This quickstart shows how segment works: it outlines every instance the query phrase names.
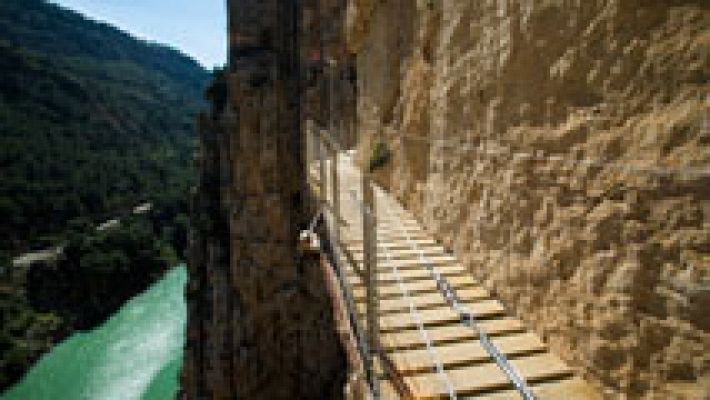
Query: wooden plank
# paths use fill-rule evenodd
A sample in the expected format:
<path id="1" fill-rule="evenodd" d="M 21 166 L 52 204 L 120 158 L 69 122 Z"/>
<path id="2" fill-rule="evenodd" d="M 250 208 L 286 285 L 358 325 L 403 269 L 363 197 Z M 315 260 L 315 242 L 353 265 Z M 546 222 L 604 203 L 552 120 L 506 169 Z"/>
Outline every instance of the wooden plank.
<path id="1" fill-rule="evenodd" d="M 443 307 L 446 303 L 445 299 L 440 293 L 434 292 L 429 293 L 424 293 L 410 297 L 417 309 L 423 309 L 437 307 Z M 380 299 L 380 313 L 404 312 L 409 310 L 409 301 L 401 296 L 385 299 Z M 490 297 L 488 292 L 484 290 L 464 289 L 458 294 L 461 301 L 468 303 L 484 300 Z M 362 302 L 362 300 L 356 300 L 356 302 Z"/>
<path id="2" fill-rule="evenodd" d="M 379 222 L 378 225 L 378 230 L 385 232 L 389 232 L 396 235 L 399 235 L 404 232 L 411 235 L 413 232 L 425 234 L 431 237 L 431 234 L 420 225 L 417 223 L 406 224 L 402 226 L 398 224 L 391 224 Z"/>
<path id="3" fill-rule="evenodd" d="M 434 347 L 437 359 L 447 368 L 492 362 L 490 354 L 486 351 L 478 340 L 474 339 L 466 342 L 442 345 Z M 493 338 L 492 342 L 502 353 L 509 357 L 542 352 L 547 348 L 538 337 L 531 333 L 521 333 L 507 336 Z M 434 367 L 432 356 L 429 350 L 425 348 L 423 349 L 409 350 L 391 353 L 390 357 L 397 367 L 400 374 L 405 375 L 432 371 Z"/>
<path id="4" fill-rule="evenodd" d="M 421 229 L 419 223 L 415 220 L 407 218 L 403 218 L 400 220 L 394 219 L 387 215 L 385 215 L 382 220 L 378 218 L 378 222 L 377 226 L 390 229 L 397 230 L 401 228 L 408 229 Z"/>
<path id="5" fill-rule="evenodd" d="M 422 310 L 418 310 L 418 315 L 424 325 L 429 326 L 441 325 L 449 323 L 459 323 L 460 319 L 459 314 L 452 309 L 448 306 Z M 407 329 L 415 329 L 417 326 L 417 321 L 414 316 L 407 312 L 388 314 L 380 316 L 380 323 L 382 332 L 389 332 Z M 499 316 L 505 313 L 504 307 L 497 300 L 486 300 L 478 302 L 467 304 L 469 308 L 478 318 L 490 318 L 495 316 Z"/>
<path id="6" fill-rule="evenodd" d="M 434 280 L 432 274 L 427 268 L 397 270 L 397 272 L 390 272 L 394 268 L 381 267 L 377 274 L 377 281 L 381 284 L 392 284 L 400 281 L 405 282 L 420 280 Z M 469 277 L 468 272 L 459 266 L 444 266 L 436 269 L 439 274 L 443 276 L 448 280 L 451 277 Z M 348 278 L 352 280 L 353 284 L 358 284 L 361 280 L 360 276 L 351 268 L 347 268 Z"/>
<path id="7" fill-rule="evenodd" d="M 383 274 L 394 273 L 394 266 L 401 273 L 412 270 L 419 271 L 414 273 L 417 274 L 423 273 L 425 271 L 431 275 L 429 272 L 428 265 L 433 266 L 435 271 L 446 275 L 450 275 L 444 271 L 446 270 L 451 271 L 462 271 L 466 275 L 473 275 L 460 264 L 450 262 L 444 259 L 439 259 L 437 263 L 423 264 L 417 260 L 402 260 L 386 261 L 379 258 L 378 261 L 378 273 Z M 348 262 L 349 273 L 352 268 L 351 265 L 356 265 L 360 270 L 363 267 L 361 262 L 356 262 L 352 264 Z"/>
<path id="8" fill-rule="evenodd" d="M 407 236 L 401 234 L 401 232 L 383 231 L 378 229 L 378 237 L 384 241 L 404 241 L 405 243 L 409 240 L 431 240 L 431 236 L 424 232 L 423 231 L 409 232 Z M 362 241 L 362 233 L 363 232 L 345 228 L 343 231 L 343 236 L 347 242 L 357 243 Z"/>
<path id="9" fill-rule="evenodd" d="M 388 240 L 386 241 L 379 237 L 378 244 L 378 250 L 391 249 L 411 249 L 412 245 L 415 245 L 423 249 L 427 247 L 433 247 L 435 246 L 440 247 L 439 243 L 431 239 L 412 239 L 411 242 L 404 240 Z M 362 240 L 357 238 L 341 236 L 341 242 L 350 247 L 351 247 L 353 252 L 362 252 Z"/>
<path id="10" fill-rule="evenodd" d="M 384 234 L 391 236 L 402 236 L 406 237 L 408 234 L 409 236 L 416 235 L 430 235 L 426 231 L 422 229 L 419 225 L 413 224 L 401 226 L 397 225 L 384 225 L 378 222 L 377 228 L 378 232 Z M 357 225 L 353 225 L 351 232 L 358 233 L 358 229 Z"/>
<path id="11" fill-rule="evenodd" d="M 379 281 L 389 282 L 394 281 L 398 281 L 398 277 L 403 281 L 410 281 L 426 279 L 434 279 L 431 272 L 427 268 L 398 270 L 394 272 L 394 267 L 389 270 L 393 272 L 387 272 L 384 265 L 377 275 Z M 439 274 L 447 279 L 447 280 L 453 277 L 463 277 L 470 278 L 469 272 L 459 266 L 439 266 L 436 270 Z"/>
<path id="12" fill-rule="evenodd" d="M 412 248 L 410 245 L 409 247 L 397 248 L 377 248 L 381 258 L 388 259 L 401 259 L 420 258 L 422 255 L 426 257 L 431 256 L 449 256 L 443 248 L 439 246 L 419 247 Z M 353 247 L 352 252 L 356 259 L 361 260 L 363 255 L 362 248 L 358 247 Z"/>
<path id="13" fill-rule="evenodd" d="M 416 231 L 425 232 L 418 223 L 414 221 L 409 222 L 405 221 L 401 223 L 398 222 L 394 223 L 383 222 L 378 219 L 377 228 L 379 230 L 399 233 L 403 231 L 409 232 L 412 231 Z M 352 230 L 356 232 L 360 229 L 359 224 L 354 224 Z M 355 221 L 359 221 L 362 219 L 358 219 Z"/>
<path id="14" fill-rule="evenodd" d="M 418 293 L 439 292 L 436 283 L 432 278 L 428 280 L 417 280 L 404 283 L 411 296 Z M 470 288 L 480 286 L 473 278 L 466 276 L 454 276 L 447 279 L 451 286 L 458 291 L 464 288 Z M 401 296 L 402 294 L 398 284 L 394 283 L 388 284 L 379 284 L 379 299 Z M 353 289 L 354 297 L 358 299 L 365 296 L 364 286 L 353 280 L 349 279 Z"/>
<path id="15" fill-rule="evenodd" d="M 395 266 L 399 272 L 411 270 L 429 271 L 428 265 L 434 266 L 435 271 L 442 273 L 447 269 L 450 271 L 454 270 L 461 271 L 467 274 L 471 273 L 460 264 L 451 262 L 444 258 L 437 258 L 435 262 L 426 264 L 422 263 L 417 260 L 397 260 L 389 261 L 379 258 L 378 267 L 380 273 L 392 273 Z M 357 261 L 355 265 L 362 265 Z"/>
<path id="16" fill-rule="evenodd" d="M 393 216 L 391 212 L 387 212 L 386 215 L 382 216 L 378 220 L 378 226 L 385 226 L 397 228 L 402 224 L 406 227 L 420 227 L 419 223 L 417 220 L 410 217 L 403 216 L 399 220 L 397 216 Z M 351 204 L 343 204 L 343 210 L 347 211 L 347 215 L 351 216 L 353 218 L 360 218 L 360 211 L 359 204 L 355 205 Z M 348 200 L 351 201 L 348 194 Z"/>
<path id="17" fill-rule="evenodd" d="M 385 232 L 378 231 L 377 230 L 378 240 L 378 245 L 382 245 L 383 243 L 402 244 L 398 247 L 407 248 L 411 248 L 413 244 L 410 242 L 418 242 L 424 245 L 431 245 L 440 244 L 436 242 L 431 242 L 433 239 L 429 235 L 422 233 L 410 234 L 409 237 L 396 234 L 395 235 Z M 344 227 L 342 234 L 342 240 L 346 245 L 351 246 L 360 247 L 362 243 L 362 238 L 361 233 L 354 233 L 345 228 Z"/>
<path id="18" fill-rule="evenodd" d="M 450 265 L 460 266 L 456 258 L 446 255 L 439 256 L 426 256 L 426 263 L 423 263 L 419 258 L 413 259 L 388 260 L 383 256 L 378 257 L 378 264 L 381 269 L 392 269 L 392 265 L 396 265 L 400 269 L 426 268 L 426 264 L 432 265 L 438 268 L 440 266 L 452 266 Z M 361 266 L 362 262 L 355 261 Z"/>
<path id="19" fill-rule="evenodd" d="M 418 293 L 423 293 L 435 291 L 438 292 L 439 290 L 434 279 L 416 279 L 403 281 L 403 284 L 411 295 Z M 394 281 L 380 280 L 378 284 L 380 295 L 385 294 L 382 298 L 394 295 L 401 295 L 402 293 L 398 282 Z M 480 285 L 474 279 L 467 275 L 455 275 L 447 277 L 447 281 L 455 288 L 472 287 Z M 355 275 L 348 275 L 348 282 L 354 289 L 358 289 L 364 287 L 359 277 Z M 359 297 L 358 293 L 355 297 Z"/>
<path id="20" fill-rule="evenodd" d="M 434 327 L 427 330 L 428 337 L 434 344 L 459 342 L 473 340 L 478 340 L 478 335 L 473 329 L 460 323 L 456 324 Z M 381 335 L 381 340 L 383 348 L 387 351 L 391 351 L 421 348 L 425 347 L 425 342 L 421 334 L 418 330 L 403 330 L 403 331 L 387 333 Z M 480 327 L 487 332 L 490 337 L 523 332 L 525 328 L 520 320 L 511 318 L 502 318 L 498 319 L 479 321 Z"/>
<path id="21" fill-rule="evenodd" d="M 377 231 L 384 236 L 393 237 L 400 237 L 425 236 L 430 237 L 430 234 L 422 229 L 418 226 L 392 227 L 385 227 L 378 223 Z M 358 233 L 357 227 L 351 231 L 354 233 Z"/>
<path id="22" fill-rule="evenodd" d="M 602 400 L 603 398 L 599 392 L 592 386 L 580 378 L 575 376 L 557 381 L 546 382 L 530 385 L 537 400 L 556 400 L 563 399 L 586 400 Z M 458 397 L 462 400 L 505 400 L 516 399 L 520 397 L 519 393 L 514 390 L 504 390 L 497 392 L 471 397 Z"/>
<path id="23" fill-rule="evenodd" d="M 414 238 L 426 239 L 431 237 L 428 233 L 418 228 L 415 229 L 413 228 L 403 230 L 393 229 L 395 230 L 378 227 L 377 230 L 378 236 L 384 238 L 388 238 L 402 240 L 406 240 Z M 359 236 L 363 233 L 352 225 L 351 225 L 346 230 L 349 235 L 355 236 Z"/>
<path id="24" fill-rule="evenodd" d="M 421 308 L 430 307 L 436 305 L 444 306 L 446 303 L 446 299 L 439 293 L 433 292 L 435 293 L 421 293 L 420 295 L 411 297 L 416 307 Z M 401 311 L 409 309 L 409 302 L 402 297 L 395 298 L 380 300 L 380 310 L 389 312 L 401 310 Z M 459 294 L 459 298 L 466 303 L 471 303 L 491 298 L 486 290 L 468 289 L 464 289 Z"/>
<path id="25" fill-rule="evenodd" d="M 488 393 L 504 389 L 512 389 L 512 384 L 509 379 L 495 363 L 486 364 L 449 370 L 445 372 L 458 395 L 475 395 Z M 530 383 L 562 379 L 572 375 L 572 371 L 558 358 L 547 353 L 518 359 L 510 360 L 511 363 L 522 376 Z M 404 378 L 416 399 L 437 399 L 448 398 L 447 387 L 439 375 L 435 373 L 427 373 Z"/>
<path id="26" fill-rule="evenodd" d="M 448 255 L 441 255 L 437 256 L 430 256 L 426 257 L 426 263 L 428 264 L 437 266 L 442 265 L 460 265 L 455 257 Z M 396 263 L 397 267 L 418 266 L 422 266 L 422 261 L 419 259 L 405 259 L 401 260 L 394 260 L 390 263 Z M 385 265 L 389 264 L 383 263 Z"/>
<path id="27" fill-rule="evenodd" d="M 425 239 L 412 239 L 409 241 L 386 241 L 380 240 L 378 244 L 378 248 L 397 248 L 401 247 L 405 249 L 409 249 L 414 245 L 418 246 L 422 248 L 436 246 L 443 249 L 439 243 L 432 239 L 429 238 Z"/>

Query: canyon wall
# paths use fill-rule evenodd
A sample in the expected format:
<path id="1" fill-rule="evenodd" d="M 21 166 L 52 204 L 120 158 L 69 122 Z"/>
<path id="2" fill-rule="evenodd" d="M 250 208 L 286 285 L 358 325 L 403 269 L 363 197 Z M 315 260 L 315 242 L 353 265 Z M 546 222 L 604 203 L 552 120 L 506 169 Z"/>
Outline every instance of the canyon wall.
<path id="1" fill-rule="evenodd" d="M 346 367 L 336 332 L 327 290 L 318 260 L 303 258 L 297 247 L 300 230 L 308 224 L 304 204 L 305 184 L 301 132 L 301 71 L 299 22 L 302 14 L 296 3 L 276 0 L 231 0 L 229 4 L 230 52 L 227 70 L 217 74 L 207 94 L 213 110 L 200 119 L 200 148 L 197 160 L 198 184 L 193 194 L 189 258 L 189 280 L 186 290 L 188 313 L 187 341 L 182 377 L 182 399 L 336 399 L 341 397 Z"/>
<path id="2" fill-rule="evenodd" d="M 615 0 L 349 0 L 346 31 L 349 51 L 357 55 L 359 145 L 361 162 L 367 164 L 376 144 L 384 142 L 391 154 L 388 164 L 377 171 L 379 182 L 390 190 L 508 306 L 542 335 L 553 350 L 606 390 L 609 398 L 700 399 L 710 396 L 710 90 L 710 5 L 707 1 Z"/>

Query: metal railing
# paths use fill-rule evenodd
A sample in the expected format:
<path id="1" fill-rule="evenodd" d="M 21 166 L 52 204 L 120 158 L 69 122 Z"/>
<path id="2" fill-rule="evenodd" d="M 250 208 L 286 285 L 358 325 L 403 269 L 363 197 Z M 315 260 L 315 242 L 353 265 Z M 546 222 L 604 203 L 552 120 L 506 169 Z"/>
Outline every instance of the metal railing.
<path id="1" fill-rule="evenodd" d="M 361 199 L 356 196 L 357 190 L 350 190 L 354 202 L 360 209 L 362 228 L 361 233 L 363 261 L 362 269 L 346 246 L 341 241 L 340 228 L 347 224 L 341 213 L 341 195 L 338 162 L 344 151 L 328 131 L 319 128 L 310 120 L 307 124 L 307 136 L 306 163 L 309 182 L 316 192 L 317 213 L 323 215 L 326 225 L 326 232 L 335 272 L 347 307 L 348 316 L 364 372 L 364 377 L 369 391 L 367 397 L 377 399 L 381 398 L 379 367 L 386 376 L 395 379 L 398 375 L 380 344 L 378 277 L 376 186 L 368 170 L 359 171 Z M 440 292 L 447 302 L 461 317 L 461 323 L 475 331 L 481 344 L 491 358 L 507 376 L 522 398 L 532 400 L 536 398 L 525 381 L 499 349 L 493 344 L 487 334 L 477 322 L 474 313 L 460 301 L 454 289 L 424 256 L 422 250 L 415 245 L 400 222 L 400 231 L 414 251 L 418 251 L 422 264 L 427 267 Z M 413 302 L 388 251 L 384 248 L 383 255 L 392 267 L 403 299 L 407 304 L 432 360 L 432 369 L 441 379 L 446 388 L 450 399 L 457 399 L 455 390 Z M 359 277 L 365 288 L 365 326 L 363 327 L 346 273 L 347 267 Z M 408 390 L 393 380 L 393 386 L 403 393 Z M 386 218 L 392 218 L 385 209 Z"/>
<path id="2" fill-rule="evenodd" d="M 364 200 L 361 204 L 362 224 L 363 267 L 361 269 L 356 260 L 341 240 L 341 227 L 347 224 L 341 215 L 340 183 L 338 167 L 339 157 L 343 149 L 328 132 L 320 128 L 312 121 L 306 121 L 306 166 L 309 183 L 315 192 L 316 212 L 323 215 L 332 257 L 332 265 L 338 278 L 341 291 L 345 300 L 350 323 L 363 365 L 368 391 L 367 396 L 374 399 L 381 399 L 380 379 L 376 366 L 380 350 L 377 281 L 377 249 L 375 199 L 373 193 L 370 173 L 362 173 L 361 186 Z M 347 266 L 363 280 L 365 291 L 365 326 L 362 325 L 352 291 L 347 280 L 346 270 Z"/>

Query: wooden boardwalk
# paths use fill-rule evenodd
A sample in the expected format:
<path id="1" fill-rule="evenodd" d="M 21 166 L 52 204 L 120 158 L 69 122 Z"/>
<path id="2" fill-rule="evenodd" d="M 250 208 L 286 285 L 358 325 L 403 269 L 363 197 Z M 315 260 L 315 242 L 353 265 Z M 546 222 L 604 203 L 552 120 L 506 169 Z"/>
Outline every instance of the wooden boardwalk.
<path id="1" fill-rule="evenodd" d="M 602 399 L 599 394 L 558 357 L 550 352 L 544 342 L 484 289 L 461 264 L 420 227 L 416 220 L 386 193 L 376 188 L 377 219 L 377 272 L 380 342 L 394 374 L 382 378 L 383 398 L 403 398 L 428 399 L 451 398 L 451 390 L 458 399 L 521 399 L 508 377 L 494 361 L 482 345 L 476 331 L 462 322 L 459 314 L 449 305 L 438 287 L 429 265 L 454 287 L 459 298 L 472 312 L 495 346 L 526 381 L 538 399 Z M 360 177 L 347 157 L 340 157 L 339 167 L 341 214 L 347 225 L 341 231 L 341 242 L 361 269 L 363 256 L 361 204 L 358 200 Z M 365 325 L 366 293 L 360 274 L 347 263 L 343 264 L 363 326 Z M 437 364 L 444 368 L 437 371 Z"/>

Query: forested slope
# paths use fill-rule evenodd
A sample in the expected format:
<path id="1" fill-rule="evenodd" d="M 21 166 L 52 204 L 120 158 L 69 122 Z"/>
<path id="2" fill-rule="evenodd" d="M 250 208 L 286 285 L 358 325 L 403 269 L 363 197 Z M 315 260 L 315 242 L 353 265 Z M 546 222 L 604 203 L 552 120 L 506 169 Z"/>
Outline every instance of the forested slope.
<path id="1" fill-rule="evenodd" d="M 195 114 L 201 103 L 201 92 L 209 74 L 191 59 L 169 48 L 137 40 L 113 27 L 87 20 L 77 14 L 38 0 L 5 0 L 0 3 L 0 149 L 0 210 L 4 223 L 0 225 L 0 250 L 16 252 L 24 250 L 44 237 L 61 235 L 68 221 L 82 216 L 96 222 L 127 210 L 142 201 L 184 196 L 190 184 Z"/>

